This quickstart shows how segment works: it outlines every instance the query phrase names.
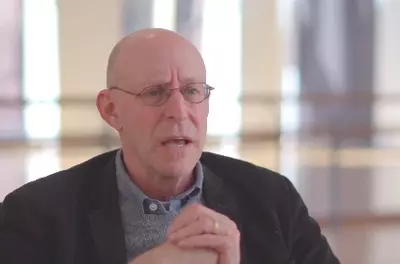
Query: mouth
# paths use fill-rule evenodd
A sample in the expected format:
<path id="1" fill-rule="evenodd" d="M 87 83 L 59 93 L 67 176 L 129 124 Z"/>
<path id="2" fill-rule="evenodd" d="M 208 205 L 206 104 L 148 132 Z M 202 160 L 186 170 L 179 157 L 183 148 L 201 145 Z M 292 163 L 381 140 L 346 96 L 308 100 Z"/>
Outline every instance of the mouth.
<path id="1" fill-rule="evenodd" d="M 187 137 L 171 137 L 162 141 L 161 143 L 163 146 L 176 147 L 181 148 L 189 145 L 193 143 L 193 140 Z"/>

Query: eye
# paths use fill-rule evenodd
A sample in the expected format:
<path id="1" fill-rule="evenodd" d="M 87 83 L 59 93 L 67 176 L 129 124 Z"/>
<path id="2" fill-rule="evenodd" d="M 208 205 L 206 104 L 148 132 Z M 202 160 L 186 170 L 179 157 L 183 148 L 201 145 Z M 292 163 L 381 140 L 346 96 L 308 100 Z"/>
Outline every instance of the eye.
<path id="1" fill-rule="evenodd" d="M 195 88 L 189 88 L 188 91 L 189 94 L 197 94 L 200 92 Z"/>
<path id="2" fill-rule="evenodd" d="M 165 88 L 161 86 L 156 86 L 154 87 L 148 88 L 147 90 L 143 92 L 143 96 L 148 97 L 157 97 L 162 96 L 165 92 Z"/>
<path id="3" fill-rule="evenodd" d="M 198 86 L 194 85 L 192 85 L 185 87 L 185 89 L 184 90 L 186 94 L 191 95 L 197 95 L 201 93 L 201 91 Z"/>

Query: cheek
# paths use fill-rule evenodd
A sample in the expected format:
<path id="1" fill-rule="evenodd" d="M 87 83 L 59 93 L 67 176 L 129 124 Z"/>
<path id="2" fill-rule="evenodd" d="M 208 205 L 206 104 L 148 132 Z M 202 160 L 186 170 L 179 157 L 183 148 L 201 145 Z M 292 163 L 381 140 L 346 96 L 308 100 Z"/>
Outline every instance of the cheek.
<path id="1" fill-rule="evenodd" d="M 204 104 L 206 105 L 202 105 L 195 110 L 195 116 L 197 128 L 199 131 L 204 132 L 207 130 L 207 126 L 208 108 L 208 104 Z"/>
<path id="2" fill-rule="evenodd" d="M 204 105 L 201 109 L 199 115 L 202 122 L 206 126 L 207 124 L 207 120 L 209 112 L 209 105 L 208 100 L 206 104 L 204 104 Z"/>
<path id="3" fill-rule="evenodd" d="M 136 109 L 129 112 L 125 112 L 123 115 L 123 119 L 124 127 L 126 127 L 128 131 L 125 131 L 130 134 L 137 136 L 138 140 L 144 139 L 151 136 L 157 124 L 157 117 L 152 113 L 148 111 L 144 111 L 143 109 Z"/>

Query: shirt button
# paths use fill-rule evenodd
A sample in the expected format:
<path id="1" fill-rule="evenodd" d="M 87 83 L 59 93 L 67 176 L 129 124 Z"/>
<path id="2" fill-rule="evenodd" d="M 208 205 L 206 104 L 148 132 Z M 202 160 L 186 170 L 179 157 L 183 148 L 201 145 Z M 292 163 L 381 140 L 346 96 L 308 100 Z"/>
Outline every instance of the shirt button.
<path id="1" fill-rule="evenodd" d="M 155 211 L 159 208 L 158 207 L 155 203 L 151 203 L 149 206 L 149 209 L 154 212 Z"/>

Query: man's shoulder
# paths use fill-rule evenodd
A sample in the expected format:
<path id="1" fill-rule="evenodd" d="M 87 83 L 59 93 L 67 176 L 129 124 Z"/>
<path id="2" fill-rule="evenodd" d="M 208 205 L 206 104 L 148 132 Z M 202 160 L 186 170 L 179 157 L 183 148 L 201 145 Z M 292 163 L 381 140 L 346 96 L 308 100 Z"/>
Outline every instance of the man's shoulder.
<path id="1" fill-rule="evenodd" d="M 246 208 L 250 204 L 278 212 L 283 215 L 282 211 L 286 210 L 290 202 L 290 196 L 296 190 L 288 178 L 276 172 L 244 160 L 239 159 L 213 153 L 205 152 L 202 156 L 201 161 L 203 165 L 219 178 L 223 181 L 225 187 L 230 190 L 233 195 L 240 201 L 242 208 Z"/>
<path id="2" fill-rule="evenodd" d="M 62 170 L 27 183 L 13 191 L 5 197 L 14 197 L 27 201 L 36 202 L 44 202 L 53 200 L 66 199 L 75 195 L 94 177 L 108 164 L 113 160 L 116 150 L 103 153 L 66 169 Z"/>
<path id="3" fill-rule="evenodd" d="M 219 177 L 228 183 L 233 181 L 240 185 L 245 185 L 256 186 L 259 184 L 267 188 L 271 187 L 275 189 L 280 187 L 285 188 L 287 187 L 288 179 L 279 173 L 269 169 L 241 159 L 230 157 L 219 154 L 208 152 L 204 152 L 201 158 L 202 164 L 208 168 Z"/>

